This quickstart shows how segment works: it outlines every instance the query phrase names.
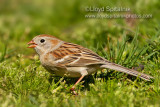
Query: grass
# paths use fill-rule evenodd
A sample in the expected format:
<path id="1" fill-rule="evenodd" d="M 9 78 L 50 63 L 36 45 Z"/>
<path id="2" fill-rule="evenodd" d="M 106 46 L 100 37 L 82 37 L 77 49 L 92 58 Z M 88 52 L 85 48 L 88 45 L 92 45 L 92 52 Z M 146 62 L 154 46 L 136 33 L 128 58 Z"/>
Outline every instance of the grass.
<path id="1" fill-rule="evenodd" d="M 0 107 L 26 107 L 31 106 L 35 107 L 39 106 L 43 107 L 50 106 L 64 106 L 79 107 L 106 106 L 110 107 L 123 106 L 131 107 L 136 106 L 160 106 L 159 100 L 160 98 L 160 45 L 160 25 L 159 21 L 160 15 L 158 14 L 159 4 L 158 0 L 151 1 L 147 0 L 143 2 L 140 0 L 135 2 L 134 0 L 128 1 L 126 0 L 122 2 L 114 0 L 110 1 L 99 0 L 97 1 L 66 1 L 65 3 L 61 0 L 57 1 L 47 0 L 45 2 L 41 0 L 29 1 L 20 0 L 12 1 L 1 0 L 0 3 Z M 97 73 L 85 78 L 76 88 L 79 95 L 77 96 L 72 95 L 69 90 L 73 85 L 77 79 L 61 77 L 51 77 L 50 75 L 41 65 L 38 57 L 33 50 L 27 48 L 27 42 L 31 40 L 35 36 L 39 34 L 51 34 L 66 41 L 76 43 L 93 50 L 101 56 L 111 61 L 129 68 L 133 68 L 138 70 L 141 72 L 151 75 L 155 78 L 151 83 L 116 71 L 110 70 L 97 71 Z M 84 11 L 85 6 L 126 6 L 131 8 L 131 13 L 142 14 L 148 13 L 153 14 L 153 18 L 149 19 L 90 19 L 84 18 L 84 15 L 91 14 Z M 49 80 L 53 78 L 53 82 Z"/>

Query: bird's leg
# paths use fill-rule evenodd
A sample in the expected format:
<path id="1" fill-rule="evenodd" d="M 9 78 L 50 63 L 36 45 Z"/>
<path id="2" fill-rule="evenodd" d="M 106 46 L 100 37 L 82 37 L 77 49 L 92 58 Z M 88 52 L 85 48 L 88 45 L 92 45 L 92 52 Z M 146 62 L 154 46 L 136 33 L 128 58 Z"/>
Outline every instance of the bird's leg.
<path id="1" fill-rule="evenodd" d="M 73 93 L 73 94 L 77 95 L 77 93 L 75 91 L 75 86 L 84 78 L 84 74 L 83 76 L 81 76 L 71 89 L 70 89 Z"/>

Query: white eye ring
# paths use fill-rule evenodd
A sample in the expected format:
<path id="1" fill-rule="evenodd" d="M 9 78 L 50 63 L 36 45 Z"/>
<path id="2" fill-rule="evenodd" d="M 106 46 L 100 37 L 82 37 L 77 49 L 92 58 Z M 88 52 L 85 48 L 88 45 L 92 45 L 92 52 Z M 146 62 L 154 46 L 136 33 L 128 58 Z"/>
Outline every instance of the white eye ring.
<path id="1" fill-rule="evenodd" d="M 43 43 L 46 41 L 43 39 L 41 39 L 40 42 Z"/>

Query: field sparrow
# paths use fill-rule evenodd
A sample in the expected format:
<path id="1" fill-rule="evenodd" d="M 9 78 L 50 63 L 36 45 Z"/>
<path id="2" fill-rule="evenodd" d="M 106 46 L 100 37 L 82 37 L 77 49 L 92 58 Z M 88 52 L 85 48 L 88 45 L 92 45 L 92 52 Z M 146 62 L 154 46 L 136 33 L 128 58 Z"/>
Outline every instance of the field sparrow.
<path id="1" fill-rule="evenodd" d="M 84 77 L 84 76 L 89 75 L 95 72 L 99 69 L 103 69 L 107 68 L 119 71 L 125 73 L 130 74 L 128 75 L 138 76 L 143 79 L 149 81 L 153 77 L 139 72 L 135 70 L 129 69 L 120 65 L 110 62 L 92 51 L 79 45 L 71 43 L 66 42 L 59 39 L 55 37 L 50 35 L 43 34 L 35 37 L 28 43 L 29 47 L 27 48 L 34 48 L 35 50 L 38 54 L 40 58 L 40 61 L 42 65 L 45 69 L 51 73 L 53 73 L 58 76 L 75 77 L 79 77 L 78 81 L 77 81 L 71 89 L 73 92 L 77 83 L 78 84 Z"/>

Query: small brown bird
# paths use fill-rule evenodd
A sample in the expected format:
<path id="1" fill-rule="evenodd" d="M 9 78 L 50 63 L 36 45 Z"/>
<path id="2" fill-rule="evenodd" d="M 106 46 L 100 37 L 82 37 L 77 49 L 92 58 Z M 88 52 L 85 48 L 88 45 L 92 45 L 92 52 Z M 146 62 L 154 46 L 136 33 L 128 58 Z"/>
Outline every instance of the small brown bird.
<path id="1" fill-rule="evenodd" d="M 75 77 L 79 77 L 78 81 L 77 81 L 71 89 L 73 92 L 75 88 L 75 86 L 85 77 L 83 76 L 89 75 L 96 72 L 99 69 L 103 69 L 107 68 L 119 71 L 125 73 L 130 74 L 128 75 L 138 76 L 143 79 L 149 81 L 153 77 L 139 72 L 135 70 L 129 69 L 120 65 L 110 62 L 92 51 L 79 45 L 71 43 L 66 42 L 59 39 L 55 37 L 50 35 L 43 34 L 35 37 L 28 43 L 29 47 L 27 48 L 34 48 L 36 52 L 37 52 L 40 58 L 41 63 L 44 68 L 51 73 L 53 73 L 58 76 Z"/>

